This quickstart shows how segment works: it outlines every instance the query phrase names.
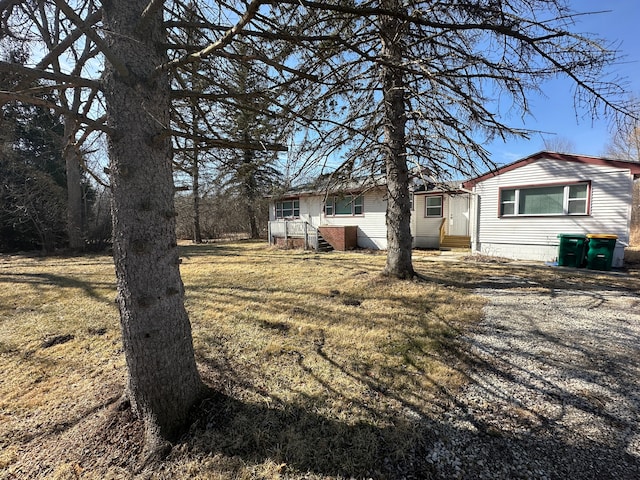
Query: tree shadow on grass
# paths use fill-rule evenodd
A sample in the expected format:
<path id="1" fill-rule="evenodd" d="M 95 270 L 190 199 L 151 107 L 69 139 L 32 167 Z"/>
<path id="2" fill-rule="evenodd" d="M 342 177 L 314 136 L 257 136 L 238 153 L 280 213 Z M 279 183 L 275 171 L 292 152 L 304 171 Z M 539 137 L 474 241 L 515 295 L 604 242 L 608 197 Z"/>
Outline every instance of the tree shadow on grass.
<path id="1" fill-rule="evenodd" d="M 191 429 L 182 441 L 185 448 L 174 454 L 174 462 L 186 451 L 191 458 L 217 458 L 216 469 L 235 476 L 239 469 L 255 472 L 270 466 L 274 478 L 281 474 L 295 478 L 367 478 L 382 479 L 515 478 L 586 479 L 607 478 L 640 479 L 640 460 L 626 451 L 626 445 L 614 442 L 607 444 L 585 437 L 573 438 L 562 435 L 562 418 L 536 419 L 542 427 L 534 428 L 526 415 L 513 421 L 520 422 L 520 426 L 502 428 L 493 421 L 485 421 L 492 408 L 484 412 L 472 411 L 478 406 L 459 399 L 444 387 L 439 389 L 438 408 L 428 411 L 402 398 L 382 383 L 355 372 L 320 351 L 322 359 L 353 378 L 355 382 L 366 383 L 372 395 L 387 398 L 369 411 L 369 420 L 354 420 L 348 416 L 350 404 L 343 413 L 322 414 L 322 406 L 328 397 L 349 398 L 348 392 L 341 392 L 326 381 L 327 397 L 317 398 L 301 395 L 294 405 L 265 394 L 264 402 L 249 402 L 230 395 L 216 394 L 201 405 Z M 555 390 L 551 392 L 531 385 L 524 375 L 513 375 L 512 366 L 501 361 L 497 366 L 463 348 L 456 354 L 464 359 L 463 369 L 472 365 L 476 375 L 469 379 L 481 388 L 490 387 L 478 374 L 483 371 L 509 378 L 514 384 L 565 402 L 568 407 L 581 409 L 610 423 L 617 421 L 614 417 L 590 406 L 584 399 Z M 228 365 L 214 362 L 207 366 L 219 372 L 228 369 Z M 367 398 L 354 401 L 362 409 L 367 409 Z M 247 381 L 238 390 L 250 391 L 254 387 Z M 379 406 L 385 403 L 394 406 L 388 411 L 380 411 Z M 227 370 L 229 377 L 239 378 L 238 372 Z M 508 398 L 505 403 L 518 404 L 516 397 Z M 271 478 L 264 472 L 250 478 Z M 224 384 L 231 378 L 217 380 Z"/>
<path id="2" fill-rule="evenodd" d="M 246 464 L 255 465 L 270 463 L 277 466 L 281 473 L 302 474 L 312 473 L 317 475 L 343 478 L 432 478 L 433 473 L 427 464 L 414 462 L 417 452 L 424 449 L 425 436 L 420 426 L 399 418 L 393 426 L 381 427 L 365 422 L 333 419 L 314 413 L 314 398 L 304 399 L 299 405 L 281 404 L 274 406 L 245 403 L 224 395 L 217 395 L 202 405 L 199 418 L 186 441 L 193 456 L 215 456 L 220 453 L 230 459 L 239 458 Z"/>
<path id="3" fill-rule="evenodd" d="M 71 276 L 61 275 L 49 273 L 13 273 L 8 275 L 4 275 L 0 277 L 0 285 L 4 283 L 9 285 L 22 284 L 32 285 L 35 288 L 47 288 L 53 286 L 64 289 L 78 289 L 83 291 L 92 299 L 104 301 L 111 301 L 107 296 L 98 292 L 98 290 L 115 290 L 115 283 L 90 281 L 80 280 Z"/>

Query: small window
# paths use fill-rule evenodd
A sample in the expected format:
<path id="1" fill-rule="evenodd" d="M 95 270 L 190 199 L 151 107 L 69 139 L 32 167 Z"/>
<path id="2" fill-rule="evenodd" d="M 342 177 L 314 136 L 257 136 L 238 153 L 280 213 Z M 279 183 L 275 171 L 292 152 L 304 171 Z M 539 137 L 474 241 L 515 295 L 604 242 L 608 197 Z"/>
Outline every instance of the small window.
<path id="1" fill-rule="evenodd" d="M 356 215 L 362 215 L 363 213 L 363 198 L 362 196 L 358 196 L 353 199 L 353 214 Z"/>
<path id="2" fill-rule="evenodd" d="M 363 206 L 364 204 L 362 196 L 347 196 L 343 197 L 329 197 L 326 202 L 324 210 L 326 216 L 336 216 L 340 215 L 344 216 L 349 215 L 361 215 L 365 212 Z"/>
<path id="3" fill-rule="evenodd" d="M 569 187 L 568 202 L 567 208 L 568 214 L 587 214 L 587 208 L 588 188 L 587 184 L 579 184 L 577 185 L 573 185 Z"/>
<path id="4" fill-rule="evenodd" d="M 328 198 L 325 204 L 325 215 L 328 216 L 333 216 L 334 214 L 334 199 L 332 198 Z"/>
<path id="5" fill-rule="evenodd" d="M 442 217 L 442 210 L 443 196 L 426 196 L 425 217 Z"/>
<path id="6" fill-rule="evenodd" d="M 290 199 L 292 200 L 276 201 L 276 218 L 295 218 L 299 217 L 300 213 L 299 203 L 299 199 Z"/>
<path id="7" fill-rule="evenodd" d="M 516 195 L 516 189 L 512 189 L 508 190 L 501 190 L 501 215 L 515 215 L 516 211 L 515 209 Z"/>

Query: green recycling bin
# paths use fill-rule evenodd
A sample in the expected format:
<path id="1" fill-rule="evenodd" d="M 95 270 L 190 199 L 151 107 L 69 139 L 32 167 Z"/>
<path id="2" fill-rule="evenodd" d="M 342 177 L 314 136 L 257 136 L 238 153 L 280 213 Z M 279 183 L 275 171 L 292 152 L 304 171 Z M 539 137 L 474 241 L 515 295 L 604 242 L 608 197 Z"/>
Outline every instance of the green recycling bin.
<path id="1" fill-rule="evenodd" d="M 584 265 L 585 251 L 587 240 L 587 236 L 583 234 L 558 234 L 557 236 L 560 240 L 558 254 L 558 266 L 581 267 Z"/>
<path id="2" fill-rule="evenodd" d="M 587 268 L 595 270 L 611 270 L 612 266 L 613 255 L 615 250 L 617 235 L 607 234 L 587 234 L 588 243 L 586 257 L 586 264 Z"/>

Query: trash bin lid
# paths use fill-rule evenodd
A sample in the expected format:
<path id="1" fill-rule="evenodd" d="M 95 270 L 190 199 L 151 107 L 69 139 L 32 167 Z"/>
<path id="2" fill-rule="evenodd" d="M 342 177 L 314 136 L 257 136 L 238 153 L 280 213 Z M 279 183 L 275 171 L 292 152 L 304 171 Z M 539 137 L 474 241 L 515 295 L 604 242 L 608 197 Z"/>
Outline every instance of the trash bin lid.
<path id="1" fill-rule="evenodd" d="M 588 238 L 607 239 L 617 239 L 618 237 L 617 235 L 613 234 L 587 234 L 586 237 Z"/>
<path id="2" fill-rule="evenodd" d="M 557 235 L 557 238 L 578 238 L 583 239 L 587 237 L 587 235 L 583 234 L 573 234 L 561 233 Z"/>

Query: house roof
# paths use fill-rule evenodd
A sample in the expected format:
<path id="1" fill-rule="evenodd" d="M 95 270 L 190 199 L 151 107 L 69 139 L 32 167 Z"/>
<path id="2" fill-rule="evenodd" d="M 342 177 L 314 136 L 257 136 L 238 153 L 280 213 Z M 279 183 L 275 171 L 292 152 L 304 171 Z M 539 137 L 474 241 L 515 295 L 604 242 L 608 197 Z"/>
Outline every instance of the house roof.
<path id="1" fill-rule="evenodd" d="M 422 183 L 416 185 L 416 186 L 413 190 L 413 194 L 420 194 L 427 195 L 432 194 L 455 193 L 460 193 L 461 191 L 462 181 L 446 181 L 442 182 L 430 181 L 427 180 Z"/>
<path id="2" fill-rule="evenodd" d="M 270 198 L 286 198 L 322 195 L 353 194 L 363 193 L 376 188 L 386 187 L 387 182 L 385 174 L 358 177 L 342 176 L 334 174 L 329 174 L 321 175 L 311 182 L 291 188 L 283 192 L 267 196 Z M 414 171 L 409 172 L 410 181 L 412 182 L 412 187 L 415 192 L 422 192 L 433 189 L 438 184 L 443 190 L 449 190 L 449 186 L 442 186 L 445 184 L 436 183 L 430 176 L 423 171 Z M 454 188 L 459 188 L 461 182 L 458 182 Z"/>
<path id="3" fill-rule="evenodd" d="M 464 182 L 463 187 L 468 189 L 487 179 L 530 164 L 543 159 L 559 160 L 563 161 L 605 166 L 609 166 L 630 171 L 634 178 L 640 177 L 640 162 L 636 162 L 598 157 L 568 154 L 546 151 L 542 151 L 532 155 L 496 169 Z"/>
<path id="4" fill-rule="evenodd" d="M 350 177 L 342 178 L 328 174 L 317 177 L 314 181 L 291 188 L 277 195 L 271 195 L 271 197 L 282 198 L 306 196 L 312 196 L 322 194 L 343 194 L 358 193 L 385 185 L 385 181 L 384 176 L 355 178 Z"/>

